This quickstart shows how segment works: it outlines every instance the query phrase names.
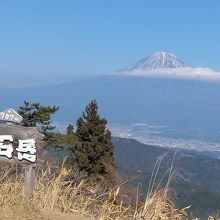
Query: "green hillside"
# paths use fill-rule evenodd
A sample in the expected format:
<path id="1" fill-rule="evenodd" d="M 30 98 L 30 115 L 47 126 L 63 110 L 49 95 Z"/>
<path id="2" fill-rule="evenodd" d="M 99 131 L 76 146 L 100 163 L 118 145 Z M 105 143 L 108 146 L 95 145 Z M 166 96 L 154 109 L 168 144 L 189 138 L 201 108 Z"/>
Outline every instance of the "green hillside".
<path id="1" fill-rule="evenodd" d="M 177 169 L 178 176 L 172 184 L 177 203 L 181 207 L 191 205 L 190 210 L 195 215 L 204 218 L 210 213 L 217 213 L 220 209 L 220 160 L 206 156 L 202 156 L 198 154 L 185 151 L 176 151 L 174 159 L 173 158 L 175 152 L 170 150 L 153 146 L 146 145 L 130 139 L 113 138 L 113 142 L 115 146 L 115 158 L 119 171 L 122 176 L 136 176 L 138 177 L 131 181 L 131 184 L 136 186 L 140 182 L 142 186 L 146 186 L 149 182 L 153 168 L 159 156 L 166 154 L 161 164 L 157 179 L 157 183 L 161 179 L 166 170 L 170 168 L 173 159 L 173 165 L 174 169 Z M 142 192 L 146 193 L 147 189 L 146 187 L 140 187 Z M 161 186 L 166 182 L 166 177 L 163 182 Z"/>

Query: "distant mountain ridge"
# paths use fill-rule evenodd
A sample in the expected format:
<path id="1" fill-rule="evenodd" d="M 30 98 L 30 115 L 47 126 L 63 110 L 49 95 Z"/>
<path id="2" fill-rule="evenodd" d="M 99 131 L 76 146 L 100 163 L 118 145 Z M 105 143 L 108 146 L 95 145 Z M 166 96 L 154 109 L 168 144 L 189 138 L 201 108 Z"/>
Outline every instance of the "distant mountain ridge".
<path id="1" fill-rule="evenodd" d="M 1 96 L 6 98 L 2 98 L 0 105 L 0 109 L 11 108 L 17 109 L 24 101 L 35 102 L 39 102 L 45 105 L 58 105 L 61 109 L 54 115 L 53 120 L 60 122 L 74 122 L 81 114 L 85 107 L 92 99 L 96 99 L 100 107 L 100 114 L 107 119 L 109 123 L 129 124 L 132 123 L 145 123 L 153 125 L 164 125 L 174 129 L 166 134 L 166 137 L 173 138 L 202 139 L 203 141 L 220 142 L 220 125 L 218 120 L 220 112 L 220 84 L 201 81 L 195 81 L 175 79 L 165 79 L 142 77 L 110 75 L 108 76 L 101 76 L 80 81 L 57 85 L 37 88 L 11 89 L 0 89 Z M 194 133 L 188 128 L 194 127 Z"/>
<path id="2" fill-rule="evenodd" d="M 140 60 L 134 64 L 125 68 L 120 70 L 120 72 L 140 71 L 148 70 L 161 69 L 166 68 L 170 69 L 177 68 L 189 68 L 192 66 L 177 58 L 174 54 L 162 51 L 155 53 Z"/>

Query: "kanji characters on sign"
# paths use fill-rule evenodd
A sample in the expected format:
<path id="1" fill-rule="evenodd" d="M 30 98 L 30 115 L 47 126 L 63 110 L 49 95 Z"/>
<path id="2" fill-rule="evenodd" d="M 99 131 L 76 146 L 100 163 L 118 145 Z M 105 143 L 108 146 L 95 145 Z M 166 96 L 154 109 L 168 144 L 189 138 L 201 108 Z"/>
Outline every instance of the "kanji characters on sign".
<path id="1" fill-rule="evenodd" d="M 35 161 L 36 163 L 36 147 L 35 145 L 36 143 L 34 139 L 29 139 L 27 140 L 19 140 L 19 144 L 17 149 L 16 147 L 16 149 L 18 153 L 18 160 L 26 159 L 27 160 L 34 163 Z"/>
<path id="2" fill-rule="evenodd" d="M 26 140 L 18 140 L 19 143 L 17 148 L 16 149 L 18 157 L 18 160 L 25 160 L 35 163 L 37 158 L 36 157 L 36 143 L 34 139 L 28 139 Z M 12 158 L 12 154 L 14 151 L 13 144 L 12 146 L 13 138 L 11 135 L 0 135 L 0 156 L 5 156 L 10 159 Z M 6 144 L 4 142 L 10 142 Z"/>
<path id="3" fill-rule="evenodd" d="M 4 144 L 4 140 L 5 141 L 13 142 L 13 137 L 10 135 L 0 135 L 0 156 L 5 156 L 9 158 L 10 159 L 12 158 L 12 154 L 14 150 L 12 144 Z"/>

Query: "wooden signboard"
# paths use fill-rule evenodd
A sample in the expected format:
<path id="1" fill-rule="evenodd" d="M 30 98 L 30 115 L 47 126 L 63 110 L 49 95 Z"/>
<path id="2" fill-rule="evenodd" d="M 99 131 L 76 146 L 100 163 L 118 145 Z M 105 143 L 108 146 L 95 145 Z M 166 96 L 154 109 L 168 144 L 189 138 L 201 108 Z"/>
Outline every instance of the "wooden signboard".
<path id="1" fill-rule="evenodd" d="M 43 136 L 36 128 L 28 127 L 24 127 L 17 124 L 21 122 L 22 117 L 12 109 L 8 109 L 0 113 L 0 162 L 3 162 L 19 164 L 25 166 L 25 179 L 24 192 L 26 197 L 31 198 L 34 184 L 34 172 L 36 166 L 40 166 L 43 162 L 38 159 L 38 155 L 42 154 L 43 146 Z"/>

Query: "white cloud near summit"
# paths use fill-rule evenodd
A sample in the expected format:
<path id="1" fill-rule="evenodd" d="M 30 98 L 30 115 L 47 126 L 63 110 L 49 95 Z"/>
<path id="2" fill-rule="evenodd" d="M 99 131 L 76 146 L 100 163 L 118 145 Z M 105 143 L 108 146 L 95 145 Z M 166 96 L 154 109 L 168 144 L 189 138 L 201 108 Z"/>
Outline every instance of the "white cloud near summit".
<path id="1" fill-rule="evenodd" d="M 199 80 L 203 80 L 215 82 L 220 82 L 220 72 L 213 70 L 209 68 L 197 67 L 193 67 L 182 60 L 177 58 L 174 54 L 166 52 L 159 51 L 140 60 L 134 64 L 130 66 L 124 68 L 119 71 L 119 75 L 141 76 L 152 77 L 169 78 Z"/>
<path id="2" fill-rule="evenodd" d="M 189 67 L 185 67 L 183 68 L 166 68 L 147 70 L 140 70 L 128 71 L 124 71 L 120 72 L 120 75 L 137 76 L 155 77 L 170 78 L 185 79 L 200 80 L 215 81 L 219 81 L 220 83 L 220 72 L 215 71 L 209 68 L 204 68 L 200 67 L 196 68 Z"/>

